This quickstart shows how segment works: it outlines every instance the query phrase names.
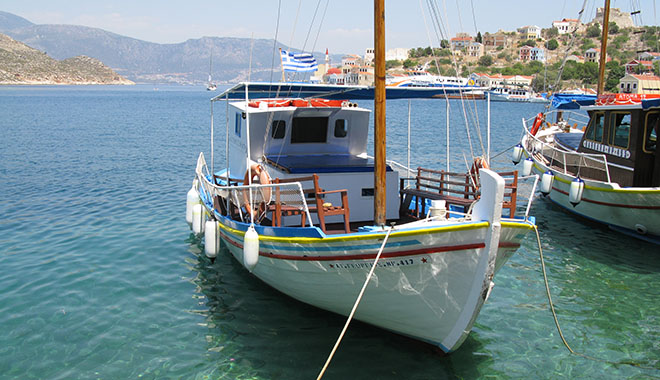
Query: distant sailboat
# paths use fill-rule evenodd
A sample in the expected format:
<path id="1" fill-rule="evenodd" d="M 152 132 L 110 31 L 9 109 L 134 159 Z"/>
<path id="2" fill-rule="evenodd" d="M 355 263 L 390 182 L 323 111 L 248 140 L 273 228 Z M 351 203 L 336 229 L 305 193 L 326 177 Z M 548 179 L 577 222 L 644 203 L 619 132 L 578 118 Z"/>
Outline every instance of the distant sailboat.
<path id="1" fill-rule="evenodd" d="M 210 64 L 208 80 L 207 89 L 209 91 L 215 91 L 217 88 L 216 84 L 212 82 L 212 74 L 211 76 L 212 70 L 212 54 L 210 57 Z"/>

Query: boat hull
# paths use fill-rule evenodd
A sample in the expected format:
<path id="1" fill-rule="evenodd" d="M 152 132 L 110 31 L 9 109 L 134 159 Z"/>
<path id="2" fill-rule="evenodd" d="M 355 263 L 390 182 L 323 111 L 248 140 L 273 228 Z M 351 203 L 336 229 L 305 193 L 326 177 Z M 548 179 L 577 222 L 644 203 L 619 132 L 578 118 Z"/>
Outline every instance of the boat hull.
<path id="1" fill-rule="evenodd" d="M 553 185 L 548 197 L 552 202 L 577 215 L 606 225 L 614 229 L 638 238 L 660 244 L 660 225 L 652 221 L 660 220 L 660 188 L 622 188 L 614 184 L 584 179 L 585 185 L 581 201 L 575 206 L 569 202 L 570 183 L 576 178 L 571 175 L 553 171 L 554 175 Z M 533 172 L 540 175 L 547 171 L 552 169 L 545 165 L 533 155 L 534 163 Z"/>
<path id="2" fill-rule="evenodd" d="M 427 227 L 397 230 L 391 233 L 370 283 L 355 315 L 355 319 L 407 336 L 436 345 L 446 352 L 454 351 L 467 336 L 491 288 L 493 275 L 515 251 L 532 224 L 522 222 L 502 223 L 500 243 L 496 258 L 489 257 L 485 242 L 490 225 L 486 222 L 451 224 L 431 224 Z M 343 315 L 349 314 L 386 234 L 383 230 L 332 237 L 279 236 L 276 228 L 260 227 L 259 261 L 252 273 L 270 286 L 302 302 Z M 248 225 L 221 218 L 219 225 L 220 236 L 232 254 L 239 262 L 243 263 L 243 238 Z M 301 230 L 318 230 L 312 227 Z"/>

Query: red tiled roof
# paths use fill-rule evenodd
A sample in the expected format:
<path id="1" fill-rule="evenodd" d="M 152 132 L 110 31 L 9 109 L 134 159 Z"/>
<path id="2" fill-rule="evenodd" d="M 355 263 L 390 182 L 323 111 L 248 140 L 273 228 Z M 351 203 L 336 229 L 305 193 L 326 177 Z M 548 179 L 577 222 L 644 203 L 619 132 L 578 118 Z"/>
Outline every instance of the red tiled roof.
<path id="1" fill-rule="evenodd" d="M 637 79 L 641 80 L 654 81 L 660 81 L 660 77 L 656 76 L 657 75 L 641 74 L 629 74 L 632 76 Z"/>
<path id="2" fill-rule="evenodd" d="M 327 72 L 327 74 L 340 74 L 342 73 L 341 69 L 337 68 L 329 68 Z"/>

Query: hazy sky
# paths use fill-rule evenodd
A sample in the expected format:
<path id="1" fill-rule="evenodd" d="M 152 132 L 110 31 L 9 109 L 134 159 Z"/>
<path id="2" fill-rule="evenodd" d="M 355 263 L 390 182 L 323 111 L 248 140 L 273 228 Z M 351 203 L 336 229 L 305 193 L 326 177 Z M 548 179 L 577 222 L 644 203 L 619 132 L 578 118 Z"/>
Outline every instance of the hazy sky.
<path id="1" fill-rule="evenodd" d="M 159 43 L 176 43 L 203 36 L 275 38 L 279 0 L 189 0 L 185 2 L 148 0 L 114 0 L 100 1 L 78 0 L 1 0 L 0 10 L 21 16 L 36 24 L 73 24 L 100 28 L 126 36 Z M 324 51 L 328 47 L 332 53 L 350 53 L 363 54 L 365 49 L 373 46 L 373 0 L 281 0 L 280 26 L 277 39 L 285 44 L 301 49 L 307 39 L 306 50 Z M 584 0 L 431 0 L 438 8 L 445 26 L 451 37 L 461 30 L 476 36 L 476 31 L 495 32 L 499 29 L 512 30 L 524 25 L 537 25 L 544 28 L 551 26 L 552 21 L 564 18 L 576 18 Z M 434 35 L 426 0 L 386 0 L 386 48 L 428 46 L 438 46 L 436 37 L 430 43 L 428 34 Z M 634 21 L 646 25 L 657 25 L 655 0 L 612 0 L 612 6 L 627 12 L 641 7 L 641 16 L 635 16 Z M 604 0 L 587 0 L 582 21 L 592 21 L 597 7 L 602 7 Z M 307 37 L 317 5 L 318 11 L 314 25 Z M 321 18 L 322 24 L 317 38 Z"/>

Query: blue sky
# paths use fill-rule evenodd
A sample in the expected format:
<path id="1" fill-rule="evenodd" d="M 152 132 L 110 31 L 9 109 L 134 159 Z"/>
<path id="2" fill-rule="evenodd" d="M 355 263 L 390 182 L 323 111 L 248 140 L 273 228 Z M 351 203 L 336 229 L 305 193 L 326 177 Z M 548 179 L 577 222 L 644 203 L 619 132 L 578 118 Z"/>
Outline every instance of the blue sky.
<path id="1" fill-rule="evenodd" d="M 146 0 L 116 0 L 100 1 L 78 0 L 2 0 L 0 10 L 18 15 L 38 24 L 74 24 L 100 28 L 122 35 L 158 43 L 176 43 L 201 36 L 275 38 L 278 0 L 189 0 L 185 2 Z M 318 37 L 319 21 L 326 8 L 326 0 L 321 0 L 316 21 L 307 39 L 308 32 L 318 1 L 310 0 L 281 0 L 282 5 L 278 41 L 301 49 L 307 38 L 306 51 L 314 45 L 317 52 L 329 48 L 331 52 L 363 54 L 364 49 L 373 45 L 373 1 L 330 0 Z M 576 18 L 584 0 L 432 0 L 438 6 L 450 35 L 463 30 L 475 36 L 476 30 L 495 33 L 498 29 L 511 30 L 524 25 L 551 26 L 552 21 L 564 18 Z M 386 0 L 386 48 L 430 46 L 428 33 L 433 34 L 426 0 Z M 612 6 L 630 13 L 632 6 L 641 8 L 641 20 L 644 25 L 657 25 L 655 0 L 612 0 Z M 592 21 L 597 7 L 602 7 L 603 0 L 587 0 L 586 10 L 582 20 Z M 434 36 L 432 45 L 437 46 L 437 40 Z"/>

